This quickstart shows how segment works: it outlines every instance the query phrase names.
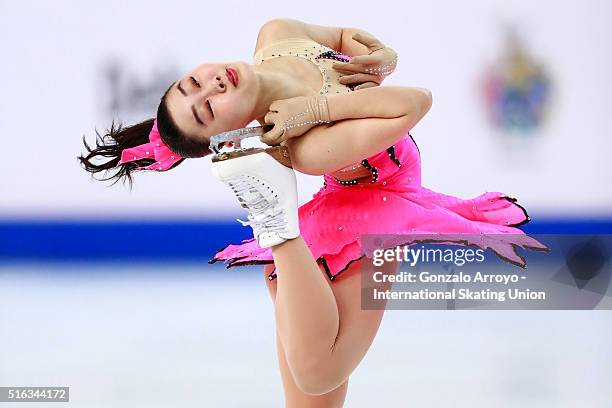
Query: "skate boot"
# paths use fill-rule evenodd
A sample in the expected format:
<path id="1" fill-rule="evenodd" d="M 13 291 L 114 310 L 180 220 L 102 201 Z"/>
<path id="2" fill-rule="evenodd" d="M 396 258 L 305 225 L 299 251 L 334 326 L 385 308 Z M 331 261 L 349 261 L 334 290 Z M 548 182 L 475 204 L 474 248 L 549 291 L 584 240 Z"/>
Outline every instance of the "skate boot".
<path id="1" fill-rule="evenodd" d="M 252 227 L 254 235 L 260 247 L 267 248 L 300 236 L 297 199 L 297 185 L 287 146 L 277 146 L 269 148 L 255 148 L 239 150 L 217 154 L 212 159 L 212 171 L 215 177 L 230 186 L 238 199 L 241 206 L 248 210 L 248 221 L 237 219 L 244 226 L 248 225 Z"/>

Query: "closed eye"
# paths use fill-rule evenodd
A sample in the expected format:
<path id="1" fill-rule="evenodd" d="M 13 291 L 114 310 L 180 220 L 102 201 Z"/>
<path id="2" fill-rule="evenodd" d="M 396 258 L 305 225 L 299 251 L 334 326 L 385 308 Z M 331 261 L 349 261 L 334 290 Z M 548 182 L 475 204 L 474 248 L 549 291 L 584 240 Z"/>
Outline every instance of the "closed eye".
<path id="1" fill-rule="evenodd" d="M 206 105 L 214 120 L 215 117 L 214 112 L 211 105 L 209 100 L 207 100 L 206 103 Z M 201 87 L 200 84 L 194 76 L 190 76 L 190 78 L 192 82 L 195 86 L 199 88 Z"/>
<path id="2" fill-rule="evenodd" d="M 209 100 L 207 100 L 206 105 L 208 108 L 213 118 L 213 120 L 215 116 L 213 111 L 212 108 L 212 107 Z"/>

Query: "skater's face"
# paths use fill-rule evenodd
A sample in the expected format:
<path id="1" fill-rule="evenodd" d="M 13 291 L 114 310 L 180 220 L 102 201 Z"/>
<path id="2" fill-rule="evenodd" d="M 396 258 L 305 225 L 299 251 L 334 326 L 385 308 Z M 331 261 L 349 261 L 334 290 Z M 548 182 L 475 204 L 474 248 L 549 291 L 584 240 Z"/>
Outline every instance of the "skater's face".
<path id="1" fill-rule="evenodd" d="M 207 143 L 212 135 L 244 127 L 253 120 L 252 113 L 256 102 L 255 98 L 254 75 L 250 64 L 240 61 L 226 63 L 212 63 L 202 64 L 186 74 L 173 84 L 165 99 L 169 111 L 178 128 L 186 135 L 199 141 Z"/>

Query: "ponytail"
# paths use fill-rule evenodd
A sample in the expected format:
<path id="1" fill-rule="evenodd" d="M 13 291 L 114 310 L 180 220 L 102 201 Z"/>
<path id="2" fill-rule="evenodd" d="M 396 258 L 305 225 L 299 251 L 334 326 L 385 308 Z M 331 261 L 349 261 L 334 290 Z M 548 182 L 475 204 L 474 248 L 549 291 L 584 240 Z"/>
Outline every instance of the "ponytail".
<path id="1" fill-rule="evenodd" d="M 83 136 L 83 142 L 88 153 L 77 157 L 84 169 L 93 175 L 99 172 L 117 169 L 116 173 L 108 177 L 99 180 L 103 181 L 114 179 L 113 186 L 118 180 L 128 181 L 132 187 L 132 174 L 137 168 L 146 166 L 155 163 L 154 159 L 146 158 L 130 162 L 123 163 L 117 167 L 124 149 L 131 148 L 149 142 L 149 134 L 153 126 L 154 119 L 148 119 L 137 124 L 124 128 L 121 124 L 117 125 L 113 122 L 105 135 L 100 135 L 96 130 L 96 147 L 90 147 Z M 167 104 L 167 95 L 173 85 L 173 83 L 165 92 L 160 101 L 157 112 L 157 124 L 161 139 L 170 149 L 183 157 L 175 163 L 168 170 L 174 168 L 184 161 L 185 157 L 203 157 L 210 154 L 209 143 L 200 141 L 189 137 L 180 130 L 170 114 Z M 91 160 L 95 159 L 111 158 L 110 160 L 97 164 Z"/>
<path id="2" fill-rule="evenodd" d="M 120 124 L 116 125 L 114 121 L 103 136 L 96 130 L 96 135 L 95 146 L 91 148 L 83 136 L 83 143 L 87 151 L 86 155 L 81 155 L 77 157 L 84 169 L 93 175 L 103 171 L 107 171 L 116 170 L 116 172 L 108 177 L 99 179 L 101 181 L 116 179 L 111 185 L 115 185 L 119 180 L 128 181 L 131 188 L 133 183 L 132 177 L 135 170 L 139 167 L 146 166 L 155 162 L 154 159 L 145 158 L 131 162 L 124 163 L 118 166 L 121 156 L 122 150 L 143 144 L 149 142 L 149 134 L 153 125 L 154 119 L 149 119 L 128 127 L 124 127 Z M 106 158 L 110 158 L 110 160 L 94 163 L 94 159 L 98 161 Z M 174 164 L 173 168 L 185 160 L 183 159 Z"/>

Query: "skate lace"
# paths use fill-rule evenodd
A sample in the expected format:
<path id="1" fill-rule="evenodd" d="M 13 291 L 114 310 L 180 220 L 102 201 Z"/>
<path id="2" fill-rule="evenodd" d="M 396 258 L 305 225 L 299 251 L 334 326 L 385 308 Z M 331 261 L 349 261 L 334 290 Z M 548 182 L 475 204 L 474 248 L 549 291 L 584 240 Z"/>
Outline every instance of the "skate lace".
<path id="1" fill-rule="evenodd" d="M 271 192 L 268 198 L 262 191 L 266 186 L 251 177 L 247 175 L 241 175 L 227 182 L 230 186 L 239 200 L 241 206 L 249 210 L 248 221 L 237 219 L 243 226 L 251 226 L 257 235 L 264 231 L 267 232 L 281 232 L 285 230 L 287 222 L 283 216 L 284 210 L 275 211 L 274 208 L 280 199 Z"/>

